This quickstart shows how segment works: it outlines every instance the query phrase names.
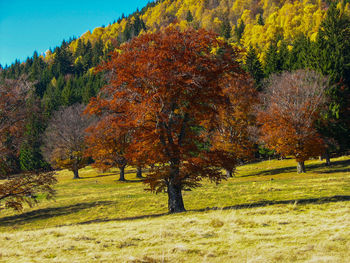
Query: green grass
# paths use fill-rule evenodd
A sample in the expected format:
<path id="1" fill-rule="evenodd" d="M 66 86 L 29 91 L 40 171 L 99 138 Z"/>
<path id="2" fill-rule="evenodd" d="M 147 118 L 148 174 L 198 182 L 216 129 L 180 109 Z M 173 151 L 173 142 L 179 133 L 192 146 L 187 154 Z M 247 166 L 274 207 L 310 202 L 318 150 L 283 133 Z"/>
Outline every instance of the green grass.
<path id="1" fill-rule="evenodd" d="M 88 167 L 81 170 L 81 180 L 73 180 L 72 172 L 60 171 L 57 176 L 59 182 L 56 186 L 57 194 L 55 200 L 44 200 L 32 208 L 26 208 L 20 215 L 6 210 L 0 217 L 0 262 L 81 262 L 236 262 L 296 262 L 300 261 L 319 262 L 342 262 L 350 256 L 350 172 L 350 155 L 332 160 L 334 164 L 329 168 L 316 159 L 306 163 L 307 174 L 297 174 L 295 160 L 274 160 L 251 164 L 239 167 L 235 178 L 231 178 L 217 185 L 204 181 L 202 187 L 184 192 L 184 202 L 188 212 L 175 215 L 167 215 L 167 196 L 163 193 L 156 195 L 144 190 L 147 186 L 135 178 L 135 169 L 129 168 L 126 175 L 127 182 L 117 182 L 117 171 L 103 174 Z"/>

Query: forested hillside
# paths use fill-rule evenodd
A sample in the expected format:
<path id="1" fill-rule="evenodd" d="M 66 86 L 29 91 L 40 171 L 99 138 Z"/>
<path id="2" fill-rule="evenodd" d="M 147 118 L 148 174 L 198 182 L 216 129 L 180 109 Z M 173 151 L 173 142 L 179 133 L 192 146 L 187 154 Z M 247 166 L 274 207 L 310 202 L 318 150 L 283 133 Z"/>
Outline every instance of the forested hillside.
<path id="1" fill-rule="evenodd" d="M 349 30 L 350 26 L 350 1 L 297 0 L 293 1 L 277 0 L 167 0 L 151 2 L 143 8 L 126 17 L 124 15 L 111 24 L 88 31 L 79 38 L 63 41 L 61 45 L 41 55 L 35 52 L 33 56 L 21 63 L 17 61 L 13 64 L 1 70 L 0 80 L 24 78 L 34 85 L 35 91 L 27 100 L 28 105 L 34 104 L 39 108 L 26 120 L 25 137 L 20 144 L 20 153 L 18 157 L 12 156 L 10 161 L 16 165 L 14 171 L 31 170 L 48 166 L 41 153 L 42 143 L 42 136 L 54 111 L 58 110 L 60 106 L 68 106 L 78 103 L 87 104 L 92 97 L 96 96 L 105 82 L 102 72 L 96 73 L 94 69 L 103 61 L 108 60 L 112 51 L 118 51 L 122 44 L 137 36 L 146 32 L 155 32 L 173 23 L 183 30 L 190 27 L 207 29 L 216 33 L 225 41 L 236 47 L 244 49 L 240 60 L 243 67 L 253 78 L 257 92 L 263 89 L 264 81 L 273 73 L 303 69 L 312 69 L 329 78 L 330 84 L 326 92 L 328 97 L 328 110 L 318 122 L 318 129 L 327 139 L 327 153 L 343 152 L 349 149 L 349 124 L 350 44 Z M 260 148 L 260 155 L 269 151 Z M 321 119 L 329 120 L 326 126 Z"/>

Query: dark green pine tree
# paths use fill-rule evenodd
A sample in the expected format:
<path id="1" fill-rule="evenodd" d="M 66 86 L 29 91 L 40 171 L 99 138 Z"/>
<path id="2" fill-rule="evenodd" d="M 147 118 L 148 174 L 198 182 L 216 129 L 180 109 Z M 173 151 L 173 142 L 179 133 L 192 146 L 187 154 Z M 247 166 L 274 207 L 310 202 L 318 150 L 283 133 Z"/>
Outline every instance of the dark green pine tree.
<path id="1" fill-rule="evenodd" d="M 290 55 L 288 48 L 288 45 L 286 41 L 282 40 L 279 49 L 278 47 L 277 65 L 277 69 L 279 72 L 284 71 L 290 71 L 289 57 Z"/>
<path id="2" fill-rule="evenodd" d="M 232 29 L 228 18 L 226 16 L 223 21 L 221 26 L 221 30 L 220 35 L 224 37 L 226 39 L 230 39 L 231 37 L 231 29 Z"/>
<path id="3" fill-rule="evenodd" d="M 95 43 L 92 50 L 92 66 L 97 66 L 100 62 L 103 56 L 103 47 L 104 49 L 103 41 L 100 39 L 98 39 Z"/>
<path id="4" fill-rule="evenodd" d="M 60 75 L 72 74 L 73 72 L 73 57 L 70 51 L 69 51 L 67 43 L 64 40 L 61 46 L 62 47 L 56 47 L 55 52 L 54 61 L 52 67 L 54 74 L 54 75 L 57 79 Z"/>
<path id="5" fill-rule="evenodd" d="M 142 30 L 146 30 L 146 29 L 145 25 L 143 21 L 137 13 L 134 17 L 135 17 L 134 23 L 133 24 L 131 28 L 131 37 L 133 37 L 138 36 L 141 31 Z"/>
<path id="6" fill-rule="evenodd" d="M 292 44 L 292 49 L 290 52 L 288 62 L 289 68 L 292 70 L 302 69 L 309 68 L 315 68 L 311 65 L 315 64 L 312 62 L 314 61 L 313 56 L 314 52 L 313 48 L 315 45 L 311 42 L 309 38 L 303 34 L 299 34 L 295 39 Z"/>
<path id="7" fill-rule="evenodd" d="M 41 105 L 44 113 L 44 118 L 48 121 L 53 111 L 56 111 L 62 104 L 62 98 L 61 96 L 62 90 L 64 86 L 64 81 L 62 77 L 60 77 L 57 81 L 54 79 L 56 81 L 51 81 L 44 93 L 43 97 L 41 101 Z M 62 79 L 63 81 L 63 87 L 62 84 Z M 55 82 L 57 83 L 52 83 Z"/>
<path id="8" fill-rule="evenodd" d="M 258 25 L 262 25 L 263 26 L 264 25 L 264 21 L 262 16 L 263 15 L 259 13 L 258 15 L 257 22 Z"/>
<path id="9" fill-rule="evenodd" d="M 194 19 L 190 10 L 188 10 L 186 17 L 186 21 L 189 22 L 189 23 L 193 21 L 193 19 Z"/>
<path id="10" fill-rule="evenodd" d="M 14 63 L 9 67 L 6 74 L 6 78 L 13 79 L 18 79 L 20 76 L 22 72 L 21 71 L 21 65 L 19 60 L 17 58 Z"/>
<path id="11" fill-rule="evenodd" d="M 93 94 L 95 94 L 94 96 L 99 93 L 100 89 L 106 84 L 105 82 L 105 78 L 104 78 L 102 73 L 97 73 L 99 74 L 90 74 L 89 82 L 90 81 L 91 81 L 93 88 Z"/>
<path id="12" fill-rule="evenodd" d="M 126 24 L 126 25 L 124 30 L 122 34 L 121 33 L 121 37 L 120 42 L 126 42 L 131 39 L 132 35 L 132 26 L 128 18 Z"/>
<path id="13" fill-rule="evenodd" d="M 323 127 L 322 132 L 325 137 L 331 137 L 337 141 L 341 151 L 350 149 L 350 115 L 349 111 L 350 107 L 350 17 L 336 8 L 336 4 L 332 3 L 327 12 L 326 17 L 321 23 L 316 42 L 316 52 L 314 67 L 324 75 L 329 77 L 331 86 L 326 92 L 330 100 L 328 119 L 332 124 L 328 127 Z"/>
<path id="14" fill-rule="evenodd" d="M 114 49 L 114 47 L 112 43 L 111 42 L 107 42 L 107 45 L 105 49 L 104 48 L 103 60 L 109 60 L 111 53 Z"/>
<path id="15" fill-rule="evenodd" d="M 255 85 L 259 91 L 261 88 L 261 82 L 264 78 L 264 74 L 262 65 L 258 58 L 255 48 L 251 47 L 250 47 L 248 51 L 245 63 L 245 65 L 244 65 L 247 72 L 249 72 L 253 79 L 254 79 Z"/>
<path id="16" fill-rule="evenodd" d="M 27 57 L 26 62 L 25 60 L 24 67 L 22 73 L 27 74 L 25 75 L 29 75 L 33 64 L 33 58 L 31 57 L 32 58 Z M 30 76 L 29 77 L 30 79 Z"/>
<path id="17" fill-rule="evenodd" d="M 86 45 L 84 45 L 84 52 L 82 56 L 82 63 L 84 71 L 85 72 L 91 68 L 92 66 L 92 60 L 93 56 L 92 51 L 92 45 L 90 41 L 87 41 Z"/>
<path id="18" fill-rule="evenodd" d="M 61 76 L 63 75 L 59 76 L 58 80 L 57 78 L 56 86 L 59 91 L 62 91 L 65 85 L 65 80 L 63 76 Z"/>
<path id="19" fill-rule="evenodd" d="M 41 114 L 40 103 L 38 107 L 38 99 L 32 96 L 27 103 L 27 107 L 31 108 L 31 115 L 27 119 L 25 128 L 24 139 L 20 149 L 20 154 L 19 158 L 20 166 L 22 171 L 34 171 L 43 168 L 48 168 L 49 166 L 44 160 L 40 149 L 42 142 L 42 134 L 45 128 L 45 124 Z"/>
<path id="20" fill-rule="evenodd" d="M 83 86 L 82 95 L 82 100 L 84 104 L 88 104 L 88 103 L 92 97 L 96 96 L 96 93 L 94 87 L 94 81 L 95 83 L 93 76 L 92 77 L 89 73 L 90 76 L 89 77 L 85 77 L 85 85 Z M 87 82 L 86 80 L 87 78 Z"/>
<path id="21" fill-rule="evenodd" d="M 346 86 L 350 87 L 350 17 L 335 7 L 337 6 L 333 3 L 328 9 L 326 17 L 321 23 L 316 42 L 319 55 L 317 58 L 318 69 L 325 75 L 329 76 L 332 83 L 336 84 L 342 80 Z"/>
<path id="22" fill-rule="evenodd" d="M 83 41 L 80 37 L 77 41 L 77 47 L 75 51 L 74 56 L 76 58 L 80 56 L 83 56 L 85 52 L 85 46 Z"/>
<path id="23" fill-rule="evenodd" d="M 147 29 L 146 25 L 143 20 L 143 19 L 140 18 L 140 25 L 142 30 L 146 31 Z"/>
<path id="24" fill-rule="evenodd" d="M 53 77 L 52 73 L 48 66 L 49 65 L 45 65 L 41 71 L 40 74 L 40 76 L 35 85 L 35 91 L 37 95 L 41 98 L 42 98 L 50 82 Z"/>
<path id="25" fill-rule="evenodd" d="M 29 71 L 29 80 L 32 81 L 38 80 L 40 78 L 40 74 L 42 70 L 42 66 L 40 62 L 42 60 L 39 57 L 37 52 L 35 51 L 33 55 L 32 63 L 30 68 Z"/>
<path id="26" fill-rule="evenodd" d="M 74 86 L 75 86 L 73 80 L 71 79 L 69 79 L 66 84 L 62 91 L 61 95 L 62 97 L 62 104 L 65 106 L 69 106 L 79 101 L 79 100 L 77 97 L 77 93 Z"/>
<path id="27" fill-rule="evenodd" d="M 82 59 L 81 55 L 80 58 L 79 56 L 75 62 L 74 67 L 74 71 L 76 76 L 81 76 L 85 72 L 83 63 Z"/>
<path id="28" fill-rule="evenodd" d="M 264 71 L 266 77 L 270 76 L 272 73 L 276 73 L 279 72 L 278 57 L 278 50 L 277 45 L 275 42 L 271 42 L 266 52 L 265 64 Z"/>
<path id="29" fill-rule="evenodd" d="M 240 23 L 236 25 L 235 30 L 234 30 L 237 41 L 240 42 L 241 39 L 244 32 L 245 26 L 244 22 L 242 20 Z"/>

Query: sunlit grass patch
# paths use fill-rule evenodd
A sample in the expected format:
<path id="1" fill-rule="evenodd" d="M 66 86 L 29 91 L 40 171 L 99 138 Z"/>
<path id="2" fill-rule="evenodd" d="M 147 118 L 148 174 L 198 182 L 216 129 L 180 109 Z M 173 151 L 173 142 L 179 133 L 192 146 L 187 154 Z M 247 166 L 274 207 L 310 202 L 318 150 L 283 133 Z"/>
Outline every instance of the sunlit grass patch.
<path id="1" fill-rule="evenodd" d="M 33 208 L 26 208 L 21 215 L 7 210 L 0 216 L 0 262 L 211 262 L 344 262 L 343 258 L 349 258 L 350 237 L 350 156 L 333 159 L 334 165 L 328 168 L 319 160 L 312 160 L 306 163 L 308 173 L 300 175 L 296 173 L 294 159 L 274 160 L 250 164 L 238 167 L 236 177 L 227 180 L 218 185 L 203 181 L 203 187 L 183 192 L 185 205 L 188 212 L 175 215 L 167 215 L 167 193 L 153 194 L 144 190 L 147 186 L 136 178 L 136 169 L 128 168 L 126 174 L 127 182 L 118 182 L 118 168 L 105 174 L 86 166 L 80 173 L 82 179 L 74 180 L 71 172 L 64 170 L 58 172 L 57 197 L 50 201 L 44 200 Z"/>
<path id="2" fill-rule="evenodd" d="M 313 261 L 327 258 L 328 262 L 342 262 L 350 256 L 348 248 L 350 244 L 350 202 L 339 202 L 336 203 L 300 205 L 298 210 L 291 205 L 262 207 L 253 209 L 208 211 L 203 213 L 191 212 L 154 218 L 99 223 L 84 225 L 76 225 L 51 228 L 33 231 L 21 231 L 0 234 L 0 240 L 6 241 L 8 245 L 2 253 L 3 259 L 12 259 L 17 262 L 29 262 L 33 260 L 47 262 L 55 258 L 60 262 L 76 261 L 93 262 L 97 260 L 104 262 L 200 262 L 204 261 L 215 262 L 281 262 Z"/>

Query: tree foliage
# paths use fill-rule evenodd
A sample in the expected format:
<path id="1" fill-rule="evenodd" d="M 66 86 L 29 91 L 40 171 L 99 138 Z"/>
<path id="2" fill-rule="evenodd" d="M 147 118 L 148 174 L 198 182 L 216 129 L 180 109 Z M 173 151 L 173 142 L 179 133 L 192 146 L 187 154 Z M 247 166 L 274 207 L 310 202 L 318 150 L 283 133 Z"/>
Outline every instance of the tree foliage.
<path id="1" fill-rule="evenodd" d="M 254 145 L 256 141 L 254 137 L 255 127 L 255 107 L 258 102 L 256 94 L 256 89 L 252 88 L 254 83 L 245 77 L 242 78 L 237 78 L 232 80 L 228 95 L 230 102 L 229 107 L 223 109 L 219 112 L 220 118 L 219 127 L 216 134 L 211 138 L 211 142 L 215 148 L 225 152 L 230 155 L 230 159 L 236 161 L 224 162 L 224 168 L 230 177 L 233 175 L 236 165 L 254 159 Z"/>
<path id="2" fill-rule="evenodd" d="M 24 79 L 20 79 L 16 80 L 5 80 L 5 83 L 0 86 L 0 169 L 2 176 L 18 170 L 18 167 L 15 158 L 19 153 L 26 118 L 29 114 L 29 110 L 26 106 L 26 99 L 32 91 L 32 85 Z"/>
<path id="3" fill-rule="evenodd" d="M 43 194 L 44 192 L 46 198 L 51 198 L 54 196 L 55 192 L 52 187 L 57 181 L 54 176 L 55 172 L 42 172 L 37 171 L 33 172 L 28 172 L 20 174 L 15 176 L 11 176 L 6 180 L 0 183 L 0 205 L 0 210 L 4 208 L 10 208 L 17 210 L 23 210 L 23 202 L 30 206 L 38 202 L 37 198 L 39 194 Z M 4 203 L 4 207 L 1 204 Z"/>
<path id="4" fill-rule="evenodd" d="M 324 142 L 317 130 L 315 125 L 315 121 L 321 118 L 321 113 L 325 106 L 326 101 L 325 92 L 328 83 L 326 78 L 313 71 L 299 70 L 291 73 L 285 72 L 280 75 L 273 75 L 269 80 L 268 84 L 265 89 L 262 99 L 263 104 L 258 116 L 259 122 L 261 125 L 261 139 L 268 147 L 273 149 L 280 154 L 284 156 L 291 155 L 295 157 L 299 165 L 298 172 L 305 172 L 304 161 L 313 156 L 317 156 L 322 154 L 324 146 Z"/>
<path id="5" fill-rule="evenodd" d="M 86 147 L 85 140 L 85 130 L 90 125 L 92 120 L 86 116 L 83 115 L 84 105 L 80 104 L 76 104 L 59 110 L 54 113 L 45 132 L 44 137 L 43 153 L 46 160 L 55 168 L 63 168 L 74 172 L 74 179 L 79 178 L 78 170 L 87 165 L 88 158 L 83 155 Z"/>
<path id="6" fill-rule="evenodd" d="M 32 84 L 24 79 L 6 80 L 4 84 L 0 85 L 0 181 L 0 203 L 4 203 L 6 208 L 12 208 L 18 210 L 22 209 L 22 204 L 25 203 L 31 205 L 37 201 L 36 198 L 37 194 L 42 193 L 46 194 L 46 197 L 51 197 L 54 193 L 52 186 L 56 181 L 52 173 L 44 173 L 40 171 L 30 172 L 13 176 L 11 174 L 18 171 L 18 162 L 16 162 L 20 152 L 19 150 L 23 140 L 23 135 L 25 123 L 31 109 L 26 107 L 26 98 L 30 95 L 33 90 Z"/>
<path id="7" fill-rule="evenodd" d="M 264 73 L 262 65 L 259 59 L 258 58 L 255 48 L 251 47 L 250 47 L 247 53 L 247 54 L 244 66 L 245 66 L 246 71 L 249 72 L 254 80 L 255 84 L 255 85 L 259 90 L 261 87 L 261 82 L 264 78 Z"/>
<path id="8" fill-rule="evenodd" d="M 128 161 L 125 155 L 127 150 L 130 145 L 131 138 L 130 133 L 127 129 L 123 129 L 117 126 L 116 125 L 116 115 L 110 115 L 100 116 L 100 120 L 93 124 L 87 129 L 87 133 L 86 140 L 87 146 L 85 154 L 92 157 L 94 161 L 93 166 L 104 171 L 105 171 L 113 167 L 118 167 L 120 170 L 120 174 L 119 181 L 125 181 L 124 172 L 125 168 L 128 163 L 131 164 L 131 161 Z"/>
<path id="9" fill-rule="evenodd" d="M 216 140 L 210 141 L 216 134 L 220 126 L 220 112 L 229 109 L 231 103 L 229 94 L 234 91 L 235 80 L 239 79 L 243 80 L 247 77 L 237 61 L 240 57 L 240 52 L 223 41 L 218 39 L 216 35 L 203 30 L 188 29 L 182 32 L 174 27 L 170 27 L 157 33 L 143 35 L 122 46 L 120 53 L 114 53 L 111 60 L 104 65 L 101 69 L 108 72 L 109 80 L 103 91 L 96 99 L 92 99 L 88 107 L 89 114 L 99 114 L 110 121 L 103 125 L 112 123 L 122 130 L 132 130 L 132 142 L 125 152 L 130 159 L 142 160 L 144 164 L 151 165 L 156 164 L 145 180 L 151 190 L 158 192 L 166 189 L 168 196 L 168 205 L 170 213 L 184 211 L 184 207 L 181 192 L 184 187 L 193 187 L 198 186 L 201 179 L 206 177 L 215 182 L 219 182 L 223 177 L 221 169 L 227 163 L 237 161 L 225 149 L 215 146 Z"/>

